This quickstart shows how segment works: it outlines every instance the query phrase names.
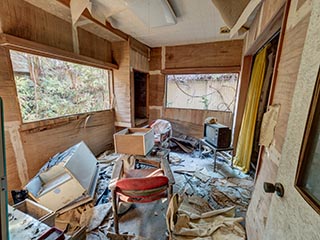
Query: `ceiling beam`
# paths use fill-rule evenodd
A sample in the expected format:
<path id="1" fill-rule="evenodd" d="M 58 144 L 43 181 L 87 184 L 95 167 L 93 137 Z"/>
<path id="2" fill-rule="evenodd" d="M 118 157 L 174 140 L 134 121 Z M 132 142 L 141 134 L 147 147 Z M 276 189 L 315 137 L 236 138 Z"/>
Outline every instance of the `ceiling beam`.
<path id="1" fill-rule="evenodd" d="M 88 10 L 89 9 L 85 9 L 85 11 L 81 15 L 90 20 L 94 23 L 98 25 L 103 27 L 108 30 L 114 34 L 127 41 L 129 39 L 129 35 L 125 33 L 118 29 L 113 28 L 111 24 L 107 21 L 105 21 L 105 24 L 102 23 L 97 20 L 92 16 Z M 70 8 L 70 0 L 55 0 L 61 3 L 69 8 Z"/>

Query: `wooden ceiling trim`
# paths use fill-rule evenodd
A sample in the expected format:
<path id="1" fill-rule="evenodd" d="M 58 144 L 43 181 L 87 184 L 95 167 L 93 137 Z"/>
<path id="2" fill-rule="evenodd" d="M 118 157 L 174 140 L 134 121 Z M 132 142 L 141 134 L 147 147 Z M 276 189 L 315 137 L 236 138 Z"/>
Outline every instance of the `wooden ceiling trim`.
<path id="1" fill-rule="evenodd" d="M 241 34 L 241 29 L 247 29 L 251 24 L 260 8 L 262 3 L 262 0 L 251 0 L 243 11 L 239 18 L 235 24 L 230 31 L 230 36 L 231 38 L 235 36 L 240 32 Z"/>
<path id="2" fill-rule="evenodd" d="M 104 69 L 117 69 L 119 68 L 117 64 L 109 63 L 111 62 L 106 62 L 89 57 L 77 54 L 63 50 L 53 47 L 27 40 L 6 34 L 0 34 L 0 46 L 7 47 L 14 50 L 26 52 L 32 54 L 37 54 L 46 57 L 54 58 L 75 63 L 96 67 Z"/>
<path id="3" fill-rule="evenodd" d="M 105 24 L 103 24 L 97 20 L 92 16 L 88 10 L 87 8 L 81 15 L 90 20 L 96 24 L 105 28 L 111 32 L 115 34 L 124 40 L 126 40 L 126 42 L 129 38 L 129 35 L 125 33 L 118 29 L 113 28 L 111 24 L 107 21 L 105 21 Z M 69 8 L 70 8 L 70 0 L 55 0 L 63 4 Z"/>

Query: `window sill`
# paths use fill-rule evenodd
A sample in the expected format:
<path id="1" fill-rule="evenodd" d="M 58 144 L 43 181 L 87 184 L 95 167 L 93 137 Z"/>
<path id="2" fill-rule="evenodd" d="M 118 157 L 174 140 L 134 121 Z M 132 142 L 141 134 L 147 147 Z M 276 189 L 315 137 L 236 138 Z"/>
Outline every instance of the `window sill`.
<path id="1" fill-rule="evenodd" d="M 67 116 L 54 118 L 50 119 L 41 120 L 33 122 L 22 123 L 20 130 L 22 132 L 38 132 L 47 130 L 66 125 L 72 122 L 78 121 L 82 121 L 87 122 L 90 118 L 91 116 L 96 115 L 100 115 L 106 112 L 110 112 L 114 110 L 110 109 L 108 110 L 98 111 L 96 112 L 84 113 Z"/>

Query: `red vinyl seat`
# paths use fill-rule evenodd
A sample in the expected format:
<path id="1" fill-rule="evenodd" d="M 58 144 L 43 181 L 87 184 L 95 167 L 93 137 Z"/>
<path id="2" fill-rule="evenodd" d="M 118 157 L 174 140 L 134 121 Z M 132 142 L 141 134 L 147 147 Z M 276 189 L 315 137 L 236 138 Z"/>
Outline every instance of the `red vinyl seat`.
<path id="1" fill-rule="evenodd" d="M 172 195 L 172 186 L 174 182 L 173 176 L 167 159 L 159 159 L 160 162 L 154 161 L 154 166 L 152 160 L 147 164 L 152 166 L 146 169 L 127 169 L 124 165 L 124 160 L 130 157 L 127 155 L 121 155 L 114 165 L 111 183 L 109 187 L 112 192 L 112 198 L 114 217 L 115 232 L 119 234 L 118 211 L 118 206 L 121 201 L 135 203 L 146 203 L 158 200 L 162 198 L 168 198 L 168 203 Z"/>

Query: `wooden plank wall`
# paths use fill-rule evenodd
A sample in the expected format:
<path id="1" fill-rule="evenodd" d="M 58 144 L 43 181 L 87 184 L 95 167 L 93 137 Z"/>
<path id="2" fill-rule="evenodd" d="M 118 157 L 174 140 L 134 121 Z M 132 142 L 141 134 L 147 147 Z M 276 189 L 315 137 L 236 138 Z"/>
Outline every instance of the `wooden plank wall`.
<path id="1" fill-rule="evenodd" d="M 118 42 L 113 42 L 112 45 L 113 57 L 119 68 L 118 70 L 114 70 L 114 83 L 115 105 L 115 118 L 116 120 L 115 125 L 121 127 L 134 127 L 134 88 L 133 69 L 143 72 L 149 73 L 149 60 L 147 52 L 149 52 L 148 48 L 144 45 L 140 44 L 135 40 L 133 46 L 132 43 L 124 41 Z"/>
<path id="2" fill-rule="evenodd" d="M 48 158 L 56 153 L 64 150 L 78 142 L 84 140 L 96 155 L 102 152 L 113 142 L 112 135 L 114 131 L 114 111 L 107 111 L 93 113 L 88 120 L 86 126 L 84 126 L 85 115 L 81 115 L 72 119 L 67 118 L 64 124 L 50 124 L 45 127 L 40 127 L 41 123 L 33 124 L 32 129 L 21 122 L 21 118 L 13 76 L 11 62 L 10 64 L 8 49 L 0 47 L 0 95 L 4 101 L 4 110 L 7 164 L 8 186 L 9 191 L 13 189 L 21 189 L 31 177 L 33 177 Z M 69 23 L 52 15 L 21 0 L 3 0 L 1 3 L 0 13 L 1 31 L 8 34 L 68 51 L 73 52 L 73 46 L 71 26 Z M 111 43 L 92 34 L 83 30 L 79 30 L 79 38 L 80 54 L 100 60 L 111 62 L 112 58 L 111 47 Z"/>
<path id="3" fill-rule="evenodd" d="M 186 45 L 166 47 L 165 64 L 165 69 L 186 68 L 218 67 L 240 67 L 241 64 L 242 48 L 243 43 L 242 40 L 233 40 L 231 41 L 215 42 L 211 43 L 197 44 Z"/>
<path id="4" fill-rule="evenodd" d="M 176 131 L 195 137 L 201 137 L 203 133 L 203 123 L 204 119 L 210 116 L 216 117 L 223 124 L 232 127 L 233 114 L 215 111 L 207 111 L 187 109 L 167 109 L 164 107 L 165 95 L 165 76 L 163 72 L 177 71 L 192 70 L 200 71 L 204 68 L 217 68 L 222 67 L 226 69 L 231 68 L 238 68 L 240 72 L 242 50 L 243 44 L 242 40 L 233 40 L 235 41 L 216 42 L 210 43 L 163 47 L 161 48 L 154 48 L 151 50 L 150 69 L 150 82 L 149 109 L 150 113 L 149 120 L 160 118 L 168 119 L 176 127 Z"/>
<path id="5" fill-rule="evenodd" d="M 125 127 L 131 127 L 131 94 L 132 94 L 130 86 L 130 51 L 128 42 L 120 41 L 122 42 L 113 42 L 112 45 L 113 57 L 116 63 L 118 64 L 119 68 L 118 70 L 114 70 L 114 95 L 115 101 L 114 99 L 115 107 L 115 125 Z"/>
<path id="6" fill-rule="evenodd" d="M 304 43 L 306 36 L 310 16 L 310 12 L 306 13 L 295 14 L 296 10 L 296 5 L 297 1 L 291 1 L 291 4 L 282 47 L 282 51 L 277 71 L 278 73 L 276 79 L 274 79 L 275 83 L 273 98 L 270 104 L 280 104 L 280 110 L 273 143 L 269 149 L 265 149 L 260 160 L 260 170 L 256 179 L 256 186 L 248 209 L 246 221 L 246 228 L 248 239 L 263 239 L 264 233 L 269 212 L 269 208 L 271 200 L 270 194 L 265 193 L 263 189 L 263 182 L 275 182 L 277 176 L 279 164 L 281 160 L 281 154 L 284 141 L 288 130 L 287 129 L 288 118 L 291 110 L 292 98 L 294 91 L 298 73 Z M 274 12 L 278 8 L 275 4 Z M 296 24 L 289 24 L 292 20 Z M 297 16 L 301 17 L 297 21 Z M 270 7 L 268 11 L 273 10 Z M 272 15 L 270 12 L 268 15 Z"/>
<path id="7" fill-rule="evenodd" d="M 73 52 L 72 29 L 71 24 L 32 5 L 22 0 L 2 0 L 0 11 L 1 23 L 2 32 L 22 38 L 68 51 Z M 80 54 L 86 56 L 109 62 L 112 62 L 111 43 L 88 32 L 82 29 L 78 29 Z"/>
<path id="8" fill-rule="evenodd" d="M 177 128 L 174 128 L 174 132 L 177 134 L 189 135 L 194 137 L 201 138 L 203 137 L 203 124 L 205 119 L 209 117 L 214 117 L 218 119 L 219 123 L 232 127 L 233 114 L 228 112 L 223 112 L 208 110 L 183 109 L 178 109 L 168 108 L 164 110 L 163 115 L 165 119 L 169 120 Z"/>
<path id="9" fill-rule="evenodd" d="M 254 47 L 255 49 L 249 54 L 254 54 L 258 50 L 257 48 L 261 47 L 264 42 L 266 41 L 278 30 L 277 25 L 281 25 L 281 22 L 279 23 L 275 21 L 277 19 L 277 15 L 279 11 L 285 4 L 287 0 L 274 0 L 272 1 L 263 1 L 262 6 L 260 10 L 257 14 L 246 35 L 246 39 L 244 45 L 244 52 L 246 55 L 248 51 L 253 50 L 250 48 Z M 279 17 L 280 21 L 283 19 Z M 254 46 L 257 44 L 258 42 L 258 46 Z"/>

